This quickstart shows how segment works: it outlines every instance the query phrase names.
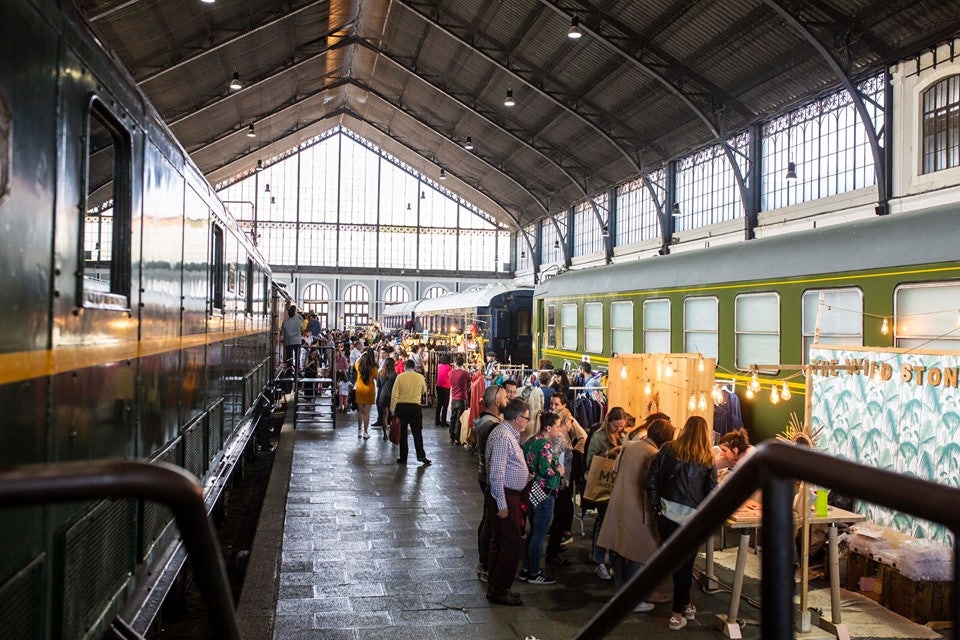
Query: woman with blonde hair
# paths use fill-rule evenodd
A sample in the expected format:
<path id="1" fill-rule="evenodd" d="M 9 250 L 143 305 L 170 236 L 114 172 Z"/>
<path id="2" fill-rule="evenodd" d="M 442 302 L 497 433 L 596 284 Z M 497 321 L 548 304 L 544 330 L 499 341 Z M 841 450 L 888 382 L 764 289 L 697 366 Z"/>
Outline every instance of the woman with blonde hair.
<path id="1" fill-rule="evenodd" d="M 661 539 L 664 542 L 691 517 L 701 503 L 717 485 L 717 471 L 712 448 L 711 428 L 702 416 L 690 416 L 676 440 L 663 444 L 652 463 L 646 481 L 646 487 L 653 512 L 657 514 L 657 524 Z M 673 574 L 674 587 L 672 611 L 668 627 L 672 630 L 682 629 L 688 622 L 695 619 L 696 609 L 690 598 L 693 565 L 696 555 L 695 550 Z"/>
<path id="2" fill-rule="evenodd" d="M 622 432 L 626 427 L 631 416 L 620 406 L 611 408 L 594 433 L 590 435 L 585 456 L 585 467 L 588 472 L 594 459 L 598 456 L 615 460 L 622 448 Z M 609 498 L 599 502 L 592 503 L 597 507 L 597 515 L 594 527 L 592 557 L 595 567 L 595 574 L 602 580 L 611 580 L 612 578 L 605 564 L 606 560 L 607 550 L 597 544 L 597 537 L 602 526 Z"/>

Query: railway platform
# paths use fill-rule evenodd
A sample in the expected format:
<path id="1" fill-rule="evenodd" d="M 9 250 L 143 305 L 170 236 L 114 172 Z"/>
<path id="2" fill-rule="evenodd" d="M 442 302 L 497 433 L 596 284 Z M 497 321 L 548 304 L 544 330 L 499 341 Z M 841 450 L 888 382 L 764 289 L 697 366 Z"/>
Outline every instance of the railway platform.
<path id="1" fill-rule="evenodd" d="M 477 458 L 462 447 L 449 445 L 446 429 L 434 427 L 430 410 L 424 409 L 424 441 L 432 466 L 397 465 L 397 449 L 374 428 L 370 440 L 358 439 L 354 413 L 338 416 L 337 428 L 300 422 L 294 431 L 291 418 L 283 429 L 239 607 L 245 638 L 362 640 L 519 639 L 557 640 L 571 638 L 613 593 L 613 583 L 598 580 L 589 559 L 592 518 L 587 515 L 584 537 L 577 531 L 565 554 L 573 563 L 567 567 L 544 567 L 557 583 L 546 587 L 515 583 L 526 604 L 521 607 L 494 606 L 485 599 L 486 585 L 477 579 L 476 529 L 482 505 L 476 479 Z M 714 624 L 715 615 L 727 611 L 730 597 L 726 592 L 706 594 L 694 584 L 694 601 L 698 609 L 697 619 L 677 634 L 688 640 L 723 638 Z M 936 638 L 940 636 L 905 620 L 891 622 L 890 613 L 866 602 L 866 621 L 882 612 L 887 623 L 881 626 L 851 624 L 851 637 Z M 659 605 L 650 613 L 630 615 L 609 638 L 668 637 L 669 605 Z M 760 638 L 759 611 L 745 604 L 743 639 Z M 759 585 L 747 578 L 745 589 L 759 596 Z M 796 636 L 810 639 L 830 636 L 809 633 Z"/>

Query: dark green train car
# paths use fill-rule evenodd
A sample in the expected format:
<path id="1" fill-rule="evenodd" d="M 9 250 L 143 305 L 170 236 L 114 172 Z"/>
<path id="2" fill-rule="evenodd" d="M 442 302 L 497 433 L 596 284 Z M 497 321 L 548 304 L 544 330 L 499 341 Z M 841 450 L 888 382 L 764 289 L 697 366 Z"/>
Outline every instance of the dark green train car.
<path id="1" fill-rule="evenodd" d="M 717 359 L 717 379 L 735 380 L 745 422 L 757 439 L 772 437 L 786 426 L 792 411 L 803 417 L 804 379 L 799 366 L 805 363 L 812 343 L 960 350 L 960 205 L 915 212 L 897 214 L 701 250 L 564 273 L 541 283 L 534 293 L 534 359 L 549 358 L 556 364 L 579 362 L 584 354 L 601 367 L 616 353 L 692 352 Z M 745 397 L 746 386 L 756 373 L 761 389 L 751 400 Z M 790 392 L 788 401 L 772 402 L 772 386 L 781 394 L 785 381 Z"/>

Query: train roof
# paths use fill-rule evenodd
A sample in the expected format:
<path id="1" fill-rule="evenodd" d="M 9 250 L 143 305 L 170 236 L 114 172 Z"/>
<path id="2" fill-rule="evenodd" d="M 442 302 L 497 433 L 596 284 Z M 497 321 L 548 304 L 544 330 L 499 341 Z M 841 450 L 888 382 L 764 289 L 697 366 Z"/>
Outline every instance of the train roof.
<path id="1" fill-rule="evenodd" d="M 578 296 L 641 290 L 665 290 L 723 283 L 792 278 L 868 269 L 958 261 L 960 255 L 960 209 L 956 204 L 907 213 L 900 213 L 806 231 L 786 234 L 684 253 L 649 258 L 606 266 L 569 271 L 549 279 L 537 286 L 535 292 L 536 297 Z"/>
<path id="2" fill-rule="evenodd" d="M 383 312 L 383 315 L 408 315 L 414 311 L 420 302 L 419 300 L 405 302 L 386 305 Z"/>
<path id="3" fill-rule="evenodd" d="M 531 288 L 521 287 L 499 283 L 486 285 L 473 287 L 462 292 L 454 293 L 420 301 L 416 308 L 418 314 L 440 311 L 448 311 L 489 306 L 496 296 L 516 292 L 532 292 Z"/>

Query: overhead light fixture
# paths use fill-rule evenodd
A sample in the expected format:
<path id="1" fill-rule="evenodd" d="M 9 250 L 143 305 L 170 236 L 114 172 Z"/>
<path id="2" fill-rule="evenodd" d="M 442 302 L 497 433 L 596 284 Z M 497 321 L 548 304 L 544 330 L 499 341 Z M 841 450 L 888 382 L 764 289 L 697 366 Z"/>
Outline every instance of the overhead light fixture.
<path id="1" fill-rule="evenodd" d="M 425 191 L 421 191 L 420 198 L 421 200 L 425 200 Z"/>
<path id="2" fill-rule="evenodd" d="M 579 19 L 576 15 L 571 18 L 571 24 L 570 28 L 568 32 L 568 38 L 573 40 L 577 40 L 582 37 L 582 33 L 579 27 Z"/>
<path id="3" fill-rule="evenodd" d="M 609 237 L 609 233 L 607 225 L 602 226 L 602 237 L 607 238 L 605 237 Z"/>
<path id="4" fill-rule="evenodd" d="M 681 215 L 681 211 L 680 206 L 678 202 L 674 202 L 672 206 L 672 216 L 675 217 L 680 217 Z"/>
<path id="5" fill-rule="evenodd" d="M 208 4 L 212 4 L 216 1 L 214 0 L 201 0 L 202 3 Z"/>
<path id="6" fill-rule="evenodd" d="M 255 129 L 253 124 L 252 123 L 248 126 L 247 131 L 247 137 L 253 138 L 256 137 Z"/>
<path id="7" fill-rule="evenodd" d="M 520 255 L 521 259 L 525 259 L 526 258 L 525 249 L 522 249 Z"/>
<path id="8" fill-rule="evenodd" d="M 445 180 L 446 178 L 446 176 L 445 169 L 441 168 L 440 170 L 439 179 L 441 180 Z"/>
<path id="9" fill-rule="evenodd" d="M 408 202 L 406 207 L 407 211 L 411 211 L 412 210 L 411 203 Z"/>
<path id="10" fill-rule="evenodd" d="M 512 89 L 507 88 L 506 95 L 504 102 L 504 106 L 509 107 L 513 107 L 516 103 L 513 96 Z"/>
<path id="11" fill-rule="evenodd" d="M 236 91 L 241 89 L 242 85 L 240 82 L 240 76 L 238 71 L 235 71 L 232 77 L 232 79 L 229 85 L 229 90 Z"/>
<path id="12" fill-rule="evenodd" d="M 558 239 L 555 239 L 554 244 L 554 249 L 558 249 L 560 248 L 560 244 Z"/>
<path id="13" fill-rule="evenodd" d="M 270 204 L 273 205 L 277 204 L 276 203 L 276 200 L 274 196 L 271 196 L 270 200 Z"/>
<path id="14" fill-rule="evenodd" d="M 269 183 L 268 182 L 265 186 L 264 192 L 266 193 L 270 193 L 271 191 Z"/>
<path id="15" fill-rule="evenodd" d="M 796 163 L 792 161 L 789 161 L 787 171 L 785 177 L 786 181 L 791 182 L 797 181 L 798 177 L 796 171 Z"/>
<path id="16" fill-rule="evenodd" d="M 464 148 L 469 151 L 473 151 L 474 147 L 472 140 L 472 137 L 468 136 L 465 143 Z"/>
<path id="17" fill-rule="evenodd" d="M 262 171 L 264 167 L 263 168 L 263 164 L 262 159 L 258 159 L 256 165 L 256 171 Z"/>

